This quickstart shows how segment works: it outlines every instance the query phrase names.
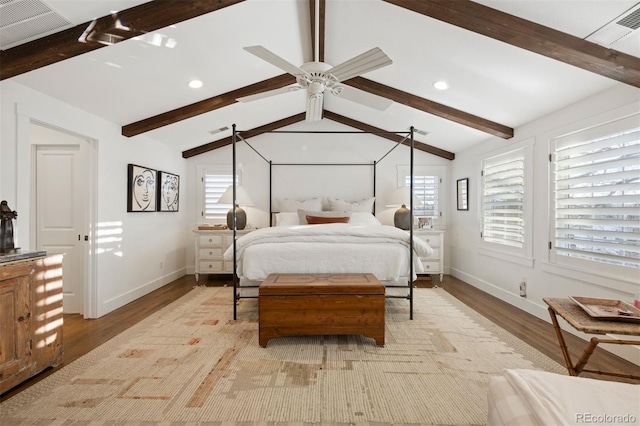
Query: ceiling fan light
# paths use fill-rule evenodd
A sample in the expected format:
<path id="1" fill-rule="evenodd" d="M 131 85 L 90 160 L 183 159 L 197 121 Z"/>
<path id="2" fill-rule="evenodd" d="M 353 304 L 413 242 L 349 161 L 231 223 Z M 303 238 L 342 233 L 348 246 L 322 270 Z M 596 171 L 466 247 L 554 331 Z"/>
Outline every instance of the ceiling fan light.
<path id="1" fill-rule="evenodd" d="M 447 90 L 449 87 L 448 83 L 446 81 L 440 80 L 439 81 L 435 81 L 433 84 L 434 87 L 439 90 Z"/>
<path id="2" fill-rule="evenodd" d="M 203 82 L 201 80 L 193 79 L 195 80 L 191 80 L 188 84 L 190 88 L 195 88 L 193 89 L 199 88 L 203 86 Z"/>

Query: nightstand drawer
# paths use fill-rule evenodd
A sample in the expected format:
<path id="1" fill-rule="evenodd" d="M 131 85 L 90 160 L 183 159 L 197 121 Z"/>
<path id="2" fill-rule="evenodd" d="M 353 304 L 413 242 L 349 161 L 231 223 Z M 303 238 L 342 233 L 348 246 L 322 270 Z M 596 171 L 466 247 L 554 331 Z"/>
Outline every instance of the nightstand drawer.
<path id="1" fill-rule="evenodd" d="M 217 260 L 214 259 L 210 260 L 202 260 L 198 262 L 198 269 L 199 273 L 220 273 L 223 268 L 223 260 L 221 259 Z"/>
<path id="2" fill-rule="evenodd" d="M 223 249 L 220 247 L 203 247 L 205 248 L 200 248 L 198 251 L 198 258 L 201 259 L 221 259 L 223 256 Z"/>
<path id="3" fill-rule="evenodd" d="M 440 262 L 438 261 L 423 261 L 424 272 L 426 273 L 430 273 L 431 271 L 436 272 L 440 272 Z"/>
<path id="4" fill-rule="evenodd" d="M 202 247 L 202 246 L 217 245 L 221 245 L 223 240 L 224 235 L 203 235 L 198 237 L 199 241 L 198 240 L 198 245 Z"/>
<path id="5" fill-rule="evenodd" d="M 431 248 L 435 249 L 440 247 L 440 236 L 438 235 L 420 235 L 419 237 L 426 242 Z"/>
<path id="6" fill-rule="evenodd" d="M 440 253 L 441 249 L 436 247 L 437 248 L 432 247 L 433 251 L 432 255 L 431 255 L 427 257 L 421 257 L 420 259 L 423 261 L 437 260 L 440 259 Z"/>

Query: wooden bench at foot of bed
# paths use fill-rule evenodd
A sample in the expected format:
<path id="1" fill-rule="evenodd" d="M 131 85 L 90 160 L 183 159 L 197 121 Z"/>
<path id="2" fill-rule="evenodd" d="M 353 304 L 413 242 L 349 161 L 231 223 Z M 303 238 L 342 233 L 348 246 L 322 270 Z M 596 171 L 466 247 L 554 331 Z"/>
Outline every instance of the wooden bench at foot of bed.
<path id="1" fill-rule="evenodd" d="M 385 314 L 385 288 L 373 274 L 271 274 L 259 287 L 259 345 L 265 347 L 270 339 L 282 336 L 303 335 L 341 335 L 360 334 L 374 339 L 377 345 L 384 346 Z"/>

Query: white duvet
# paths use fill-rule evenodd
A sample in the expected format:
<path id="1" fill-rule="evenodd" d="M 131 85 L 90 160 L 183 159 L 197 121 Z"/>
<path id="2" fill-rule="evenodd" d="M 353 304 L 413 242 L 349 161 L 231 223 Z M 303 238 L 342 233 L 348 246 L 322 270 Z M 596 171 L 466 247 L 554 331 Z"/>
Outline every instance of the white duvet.
<path id="1" fill-rule="evenodd" d="M 560 375 L 548 372 L 522 369 L 504 370 L 504 376 L 525 405 L 527 410 L 534 415 L 540 425 L 568 425 L 593 423 L 608 424 L 636 423 L 640 418 L 640 385 Z"/>
<path id="2" fill-rule="evenodd" d="M 254 281 L 264 280 L 270 273 L 373 273 L 380 281 L 396 281 L 409 276 L 409 233 L 391 226 L 335 223 L 333 224 L 285 226 L 258 229 L 239 238 L 236 243 L 238 266 L 237 274 L 242 278 Z M 413 247 L 414 280 L 417 273 L 424 272 L 419 257 L 429 257 L 433 252 L 426 242 L 418 238 L 414 238 Z M 233 245 L 223 254 L 226 260 L 233 260 Z"/>

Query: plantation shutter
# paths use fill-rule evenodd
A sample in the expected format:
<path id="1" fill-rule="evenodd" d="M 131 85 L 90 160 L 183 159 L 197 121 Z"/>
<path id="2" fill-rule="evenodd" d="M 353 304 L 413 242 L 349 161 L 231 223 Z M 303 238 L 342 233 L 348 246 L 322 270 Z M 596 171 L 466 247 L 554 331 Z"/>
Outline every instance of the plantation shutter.
<path id="1" fill-rule="evenodd" d="M 554 166 L 555 200 L 555 255 L 606 263 L 625 267 L 640 268 L 640 129 L 637 125 L 638 121 L 636 115 L 634 120 L 621 120 L 555 140 Z"/>
<path id="2" fill-rule="evenodd" d="M 485 160 L 483 170 L 483 218 L 482 237 L 484 241 L 499 244 L 520 248 L 524 247 L 524 153 L 522 149 L 514 152 Z"/>
<path id="3" fill-rule="evenodd" d="M 440 180 L 439 176 L 414 176 L 414 192 L 423 205 L 414 207 L 414 215 L 419 216 L 426 216 L 436 218 L 440 216 L 440 212 L 438 202 L 438 193 Z M 410 186 L 410 177 L 406 176 L 406 186 Z"/>
<path id="4" fill-rule="evenodd" d="M 228 187 L 233 184 L 232 173 L 222 173 L 219 171 L 204 170 L 202 178 L 203 186 L 203 210 L 201 213 L 204 220 L 215 222 L 222 222 L 226 221 L 226 215 L 229 209 L 231 209 L 231 204 L 218 204 L 218 201 Z"/>

